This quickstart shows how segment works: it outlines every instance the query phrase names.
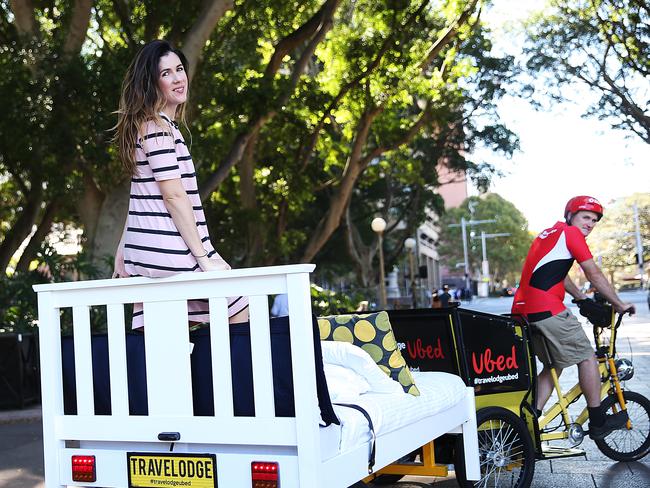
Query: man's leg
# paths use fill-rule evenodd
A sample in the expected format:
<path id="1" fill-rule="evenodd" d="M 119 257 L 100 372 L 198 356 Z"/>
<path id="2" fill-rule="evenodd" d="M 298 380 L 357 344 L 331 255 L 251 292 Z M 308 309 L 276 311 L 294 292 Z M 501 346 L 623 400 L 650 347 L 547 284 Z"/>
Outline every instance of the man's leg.
<path id="1" fill-rule="evenodd" d="M 585 397 L 588 407 L 595 408 L 599 407 L 601 402 L 600 396 L 601 388 L 600 374 L 598 369 L 598 365 L 595 356 L 592 357 L 583 361 L 578 364 L 579 376 L 579 382 Z"/>
<path id="2" fill-rule="evenodd" d="M 547 402 L 553 392 L 554 386 L 550 370 L 551 369 L 545 366 L 537 378 L 537 396 L 536 407 L 538 411 L 542 411 L 544 406 Z M 562 369 L 556 369 L 558 377 L 562 374 Z"/>
<path id="3" fill-rule="evenodd" d="M 589 417 L 589 434 L 592 439 L 602 439 L 614 430 L 618 429 L 623 427 L 627 421 L 627 412 L 620 411 L 612 415 L 608 415 L 601 409 L 600 392 L 601 384 L 600 375 L 596 358 L 592 357 L 579 363 L 579 382 L 587 402 Z"/>

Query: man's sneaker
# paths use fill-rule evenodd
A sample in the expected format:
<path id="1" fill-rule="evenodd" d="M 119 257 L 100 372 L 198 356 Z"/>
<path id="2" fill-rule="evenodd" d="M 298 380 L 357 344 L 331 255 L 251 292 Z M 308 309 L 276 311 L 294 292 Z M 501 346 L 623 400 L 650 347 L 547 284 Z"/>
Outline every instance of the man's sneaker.
<path id="1" fill-rule="evenodd" d="M 599 440 L 604 438 L 615 430 L 621 429 L 626 425 L 628 418 L 627 412 L 623 411 L 620 411 L 615 414 L 609 415 L 606 416 L 606 420 L 602 426 L 593 426 L 590 421 L 589 428 L 589 435 L 592 440 Z"/>

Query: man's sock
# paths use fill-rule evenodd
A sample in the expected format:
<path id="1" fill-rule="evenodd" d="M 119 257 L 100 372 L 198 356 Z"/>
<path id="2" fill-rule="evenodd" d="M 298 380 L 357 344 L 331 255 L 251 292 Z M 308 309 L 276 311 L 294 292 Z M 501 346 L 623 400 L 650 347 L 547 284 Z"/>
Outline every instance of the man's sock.
<path id="1" fill-rule="evenodd" d="M 590 425 L 598 426 L 602 426 L 605 422 L 606 418 L 606 414 L 602 411 L 601 407 L 587 407 L 590 421 Z"/>

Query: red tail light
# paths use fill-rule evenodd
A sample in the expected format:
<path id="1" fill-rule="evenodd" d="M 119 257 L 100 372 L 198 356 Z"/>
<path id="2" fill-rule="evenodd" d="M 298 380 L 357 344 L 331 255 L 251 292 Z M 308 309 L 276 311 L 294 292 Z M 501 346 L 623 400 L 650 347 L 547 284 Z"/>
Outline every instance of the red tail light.
<path id="1" fill-rule="evenodd" d="M 72 458 L 72 480 L 76 482 L 96 482 L 95 456 L 83 455 L 74 455 Z"/>
<path id="2" fill-rule="evenodd" d="M 277 462 L 251 462 L 252 484 L 252 488 L 279 488 L 279 467 Z"/>

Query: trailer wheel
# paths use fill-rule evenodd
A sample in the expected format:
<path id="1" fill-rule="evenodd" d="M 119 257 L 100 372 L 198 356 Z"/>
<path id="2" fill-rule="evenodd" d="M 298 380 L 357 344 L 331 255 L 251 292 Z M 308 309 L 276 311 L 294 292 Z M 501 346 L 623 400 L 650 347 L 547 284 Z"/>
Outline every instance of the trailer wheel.
<path id="1" fill-rule="evenodd" d="M 462 488 L 472 487 L 491 488 L 528 488 L 532 481 L 535 465 L 535 454 L 531 438 L 524 422 L 510 411 L 499 407 L 489 407 L 477 411 L 478 439 L 481 476 L 480 481 L 468 481 L 466 478 L 462 436 L 458 436 L 455 450 L 454 461 L 457 483 Z"/>
<path id="2" fill-rule="evenodd" d="M 601 440 L 595 440 L 596 445 L 602 453 L 613 460 L 626 462 L 638 460 L 650 453 L 650 400 L 638 393 L 630 391 L 623 391 L 629 418 L 632 424 L 632 430 L 624 428 L 613 432 Z M 602 403 L 603 410 L 607 412 L 615 406 L 618 407 L 618 401 L 615 395 L 609 395 Z"/>

